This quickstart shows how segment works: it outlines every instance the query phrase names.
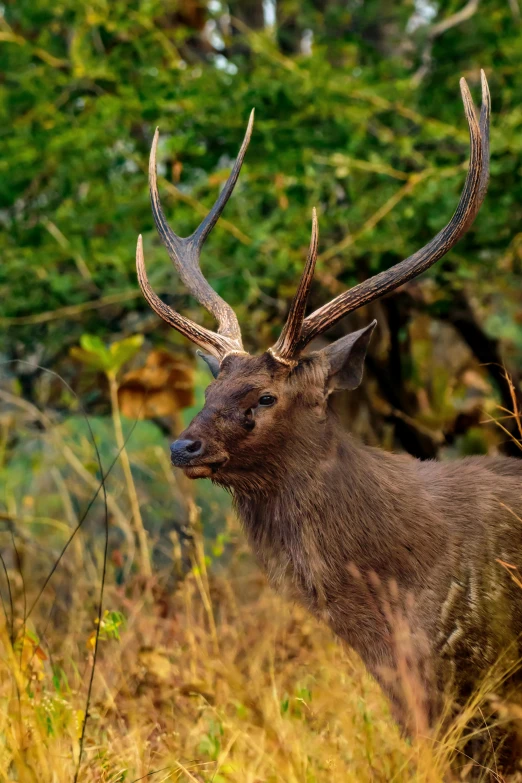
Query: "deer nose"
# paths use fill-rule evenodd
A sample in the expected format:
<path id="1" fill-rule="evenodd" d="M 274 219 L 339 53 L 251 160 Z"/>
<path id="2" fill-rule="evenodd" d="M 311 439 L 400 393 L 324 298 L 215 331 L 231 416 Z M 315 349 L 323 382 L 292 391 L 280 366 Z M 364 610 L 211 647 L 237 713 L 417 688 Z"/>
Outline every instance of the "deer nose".
<path id="1" fill-rule="evenodd" d="M 187 464 L 194 458 L 201 455 L 203 452 L 203 444 L 201 440 L 179 439 L 172 443 L 170 447 L 172 464 L 179 467 Z"/>

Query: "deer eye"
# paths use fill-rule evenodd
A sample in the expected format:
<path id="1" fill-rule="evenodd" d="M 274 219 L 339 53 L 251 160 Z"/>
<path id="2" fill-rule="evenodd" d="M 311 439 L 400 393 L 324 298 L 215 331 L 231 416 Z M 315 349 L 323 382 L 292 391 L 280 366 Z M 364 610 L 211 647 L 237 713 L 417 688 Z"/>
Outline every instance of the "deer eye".
<path id="1" fill-rule="evenodd" d="M 268 394 L 264 394 L 266 395 L 263 395 L 259 398 L 258 403 L 260 406 L 267 407 L 271 406 L 277 401 L 275 396 Z"/>

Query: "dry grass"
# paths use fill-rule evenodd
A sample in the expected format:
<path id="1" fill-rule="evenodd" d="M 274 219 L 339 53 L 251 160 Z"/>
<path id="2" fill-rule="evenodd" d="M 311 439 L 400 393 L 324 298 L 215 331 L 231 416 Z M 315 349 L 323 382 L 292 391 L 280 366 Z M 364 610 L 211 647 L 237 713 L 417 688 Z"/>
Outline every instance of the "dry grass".
<path id="1" fill-rule="evenodd" d="M 462 723 L 455 723 L 444 739 L 419 737 L 411 741 L 401 737 L 378 688 L 359 661 L 301 609 L 279 600 L 247 561 L 233 571 L 209 579 L 202 559 L 173 595 L 156 583 L 134 583 L 133 587 L 107 586 L 105 604 L 111 612 L 105 617 L 79 782 L 128 783 L 137 779 L 251 783 L 349 783 L 409 781 L 432 783 L 448 779 L 450 760 L 462 740 Z M 89 666 L 92 662 L 93 609 L 84 605 L 85 586 L 80 581 L 59 595 L 43 641 L 35 637 L 30 620 L 23 645 L 21 627 L 13 647 L 9 641 L 10 627 L 2 627 L 0 686 L 0 781 L 67 783 L 75 778 Z M 49 605 L 35 613 L 36 626 L 43 627 L 48 618 Z M 472 710 L 479 711 L 483 698 L 476 697 Z"/>
<path id="2" fill-rule="evenodd" d="M 441 731 L 428 736 L 424 728 L 411 740 L 401 737 L 383 696 L 358 659 L 303 610 L 276 597 L 250 561 L 233 521 L 225 539 L 234 544 L 225 567 L 218 559 L 210 577 L 200 541 L 195 551 L 192 570 L 176 589 L 167 585 L 179 563 L 179 542 L 173 539 L 170 572 L 145 578 L 132 572 L 133 540 L 123 504 L 133 477 L 111 477 L 108 498 L 112 537 L 120 531 L 108 551 L 125 553 L 127 567 L 112 561 L 105 591 L 97 664 L 80 767 L 78 761 L 90 672 L 92 668 L 101 567 L 99 536 L 76 537 L 53 580 L 49 583 L 26 623 L 23 619 L 37 596 L 44 576 L 36 530 L 44 531 L 55 554 L 79 520 L 78 507 L 87 502 L 96 484 L 84 439 L 73 438 L 38 414 L 45 431 L 40 435 L 46 460 L 33 467 L 29 485 L 22 462 L 16 476 L 20 489 L 7 494 L 5 544 L 16 546 L 7 529 L 14 524 L 18 553 L 7 565 L 10 589 L 1 588 L 3 610 L 0 614 L 0 783 L 16 780 L 22 783 L 131 783 L 138 780 L 219 783 L 386 783 L 409 781 L 432 783 L 454 780 L 454 760 L 463 768 L 457 779 L 466 779 L 471 765 L 463 754 L 469 717 L 479 717 L 479 732 L 489 737 L 487 684 L 475 694 L 464 712 Z M 149 484 L 155 475 L 164 486 L 170 478 L 155 446 L 134 456 Z M 414 711 L 424 701 L 414 678 L 402 683 Z M 492 746 L 490 769 L 483 769 L 483 780 L 503 780 L 495 771 L 495 750 Z M 14 414 L 4 427 L 3 443 L 22 423 Z M 143 482 L 139 488 L 142 507 L 149 504 Z M 22 415 L 37 419 L 37 413 L 25 408 Z"/>

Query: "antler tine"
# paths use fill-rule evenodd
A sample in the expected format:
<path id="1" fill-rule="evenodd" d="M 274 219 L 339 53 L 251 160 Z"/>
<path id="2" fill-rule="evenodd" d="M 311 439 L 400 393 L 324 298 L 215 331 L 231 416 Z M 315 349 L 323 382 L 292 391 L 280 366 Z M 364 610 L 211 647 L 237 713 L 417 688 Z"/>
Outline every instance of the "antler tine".
<path id="1" fill-rule="evenodd" d="M 136 253 L 136 262 L 138 282 L 146 300 L 152 309 L 166 322 L 190 340 L 221 361 L 226 354 L 237 350 L 233 341 L 226 336 L 217 334 L 196 324 L 178 313 L 163 302 L 153 291 L 147 277 L 144 260 L 142 239 L 141 234 L 138 238 Z"/>
<path id="2" fill-rule="evenodd" d="M 490 124 L 491 102 L 489 88 L 484 71 L 481 68 L 481 82 L 482 98 L 479 125 L 481 141 L 482 161 L 482 167 L 477 196 L 475 203 L 474 209 L 470 210 L 463 233 L 471 226 L 476 216 L 485 197 L 487 191 L 489 180 L 490 136 Z M 461 83 L 463 82 L 467 91 L 467 85 L 462 78 Z M 471 96 L 468 97 L 472 101 Z"/>
<path id="3" fill-rule="evenodd" d="M 219 218 L 236 184 L 243 162 L 251 138 L 253 127 L 255 110 L 252 109 L 250 115 L 244 139 L 234 165 L 226 183 L 212 208 L 206 217 L 190 238 L 200 249 Z"/>
<path id="4" fill-rule="evenodd" d="M 286 323 L 277 342 L 270 350 L 273 355 L 282 360 L 290 360 L 294 355 L 299 340 L 304 319 L 306 306 L 314 273 L 317 256 L 318 242 L 318 225 L 316 209 L 313 207 L 312 220 L 312 230 L 309 250 L 305 267 L 303 271 L 299 285 L 291 305 Z"/>
<path id="5" fill-rule="evenodd" d="M 485 196 L 489 181 L 490 138 L 490 125 L 491 103 L 489 88 L 484 70 L 481 69 L 482 104 L 479 123 L 481 135 L 482 149 L 482 161 L 483 165 L 482 174 L 479 187 L 479 199 L 481 204 Z"/>
<path id="6" fill-rule="evenodd" d="M 169 226 L 162 209 L 157 186 L 156 159 L 159 130 L 156 129 L 151 149 L 149 164 L 149 182 L 152 210 L 157 230 L 183 282 L 201 305 L 217 319 L 219 325 L 218 334 L 223 335 L 233 341 L 235 350 L 242 350 L 241 334 L 236 315 L 232 309 L 214 290 L 202 274 L 199 263 L 199 257 L 203 243 L 219 218 L 235 186 L 252 133 L 254 114 L 252 109 L 244 139 L 237 158 L 227 181 L 211 210 L 193 234 L 186 238 L 178 237 Z"/>
<path id="7" fill-rule="evenodd" d="M 473 222 L 485 196 L 488 182 L 490 99 L 486 77 L 482 71 L 482 104 L 479 127 L 474 106 L 465 78 L 460 80 L 460 84 L 465 113 L 470 133 L 470 162 L 465 183 L 456 211 L 449 222 L 429 243 L 409 257 L 392 267 L 357 285 L 314 312 L 304 320 L 301 336 L 296 347 L 297 354 L 315 337 L 328 329 L 347 314 L 379 298 L 425 271 L 452 248 Z"/>

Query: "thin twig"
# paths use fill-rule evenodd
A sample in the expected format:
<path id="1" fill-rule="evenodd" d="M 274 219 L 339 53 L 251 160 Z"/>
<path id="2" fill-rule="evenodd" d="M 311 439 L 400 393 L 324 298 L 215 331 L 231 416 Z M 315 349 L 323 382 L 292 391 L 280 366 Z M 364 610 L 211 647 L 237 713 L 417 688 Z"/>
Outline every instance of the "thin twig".
<path id="1" fill-rule="evenodd" d="M 104 519 L 105 535 L 104 554 L 99 598 L 98 613 L 98 621 L 96 629 L 95 640 L 93 654 L 93 659 L 86 699 L 83 724 L 79 744 L 78 761 L 73 783 L 77 783 L 80 771 L 87 724 L 89 716 L 89 710 L 98 654 L 100 633 L 102 624 L 103 601 L 107 567 L 109 540 L 109 527 L 107 497 L 107 492 L 104 479 L 102 479 L 102 484 L 104 497 L 105 511 Z M 103 474 L 102 466 L 100 461 L 100 472 Z"/>
<path id="2" fill-rule="evenodd" d="M 467 4 L 457 12 L 450 16 L 433 25 L 428 32 L 426 42 L 421 55 L 421 65 L 412 78 L 413 83 L 416 87 L 427 74 L 431 68 L 433 43 L 435 39 L 443 34 L 448 30 L 463 23 L 471 18 L 476 12 L 478 8 L 480 0 L 468 0 Z"/>
<path id="3" fill-rule="evenodd" d="M 125 478 L 133 516 L 135 530 L 139 543 L 142 569 L 145 576 L 150 577 L 152 573 L 147 535 L 142 518 L 139 500 L 125 443 L 122 426 L 118 397 L 118 383 L 114 372 L 106 372 L 109 385 L 112 416 L 117 445 Z"/>
<path id="4" fill-rule="evenodd" d="M 368 218 L 360 229 L 352 234 L 348 234 L 340 241 L 318 256 L 318 261 L 326 261 L 354 244 L 362 235 L 371 230 L 403 200 L 406 196 L 410 195 L 419 184 L 430 176 L 435 173 L 436 169 L 430 167 L 421 172 L 411 174 L 407 183 L 397 190 L 395 194 L 384 204 L 369 218 Z M 464 163 L 457 166 L 450 167 L 436 172 L 442 177 L 447 177 L 451 176 L 463 168 Z"/>
<path id="5" fill-rule="evenodd" d="M 41 222 L 48 231 L 62 248 L 69 250 L 76 263 L 76 266 L 81 276 L 86 280 L 92 283 L 93 281 L 92 274 L 83 256 L 71 246 L 71 243 L 54 222 L 52 222 L 47 216 L 41 217 Z"/>
<path id="6" fill-rule="evenodd" d="M 0 561 L 2 565 L 6 579 L 8 591 L 10 607 L 10 635 L 11 645 L 15 644 L 14 643 L 14 610 L 12 593 L 10 580 L 3 556 L 0 551 Z"/>
<path id="7" fill-rule="evenodd" d="M 53 310 L 26 316 L 17 316 L 0 318 L 0 326 L 31 325 L 44 323 L 66 317 L 75 317 L 87 311 L 100 309 L 107 306 L 128 301 L 142 296 L 141 291 L 137 289 L 122 292 L 105 296 L 95 300 L 67 306 Z"/>
<path id="8" fill-rule="evenodd" d="M 70 447 L 56 434 L 51 420 L 33 404 L 0 388 L 0 397 L 30 413 L 34 415 L 43 426 L 50 431 L 66 459 L 75 472 L 84 480 L 86 484 L 94 490 L 94 495 L 89 502 L 76 530 L 73 534 L 81 527 L 92 505 L 98 496 L 101 487 L 98 481 L 84 466 Z M 129 547 L 126 571 L 131 568 L 134 557 L 135 543 L 133 534 L 125 516 L 113 496 L 109 493 L 107 499 L 109 508 L 126 538 Z M 118 451 L 105 476 L 107 478 L 120 456 Z M 127 438 L 129 440 L 137 424 L 136 419 Z M 64 548 L 67 549 L 72 537 Z M 0 512 L 0 520 L 2 517 L 2 512 Z"/>
<path id="9" fill-rule="evenodd" d="M 12 522 L 9 526 L 14 552 L 16 557 L 18 570 L 21 579 L 23 596 L 23 614 L 21 632 L 22 643 L 20 653 L 20 665 L 21 667 L 26 626 L 27 610 L 27 598 L 25 581 L 21 563 L 21 561 L 16 542 L 13 529 L 13 525 Z"/>

